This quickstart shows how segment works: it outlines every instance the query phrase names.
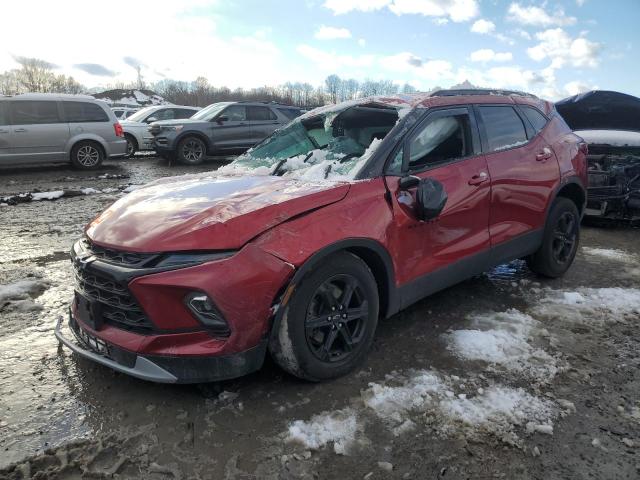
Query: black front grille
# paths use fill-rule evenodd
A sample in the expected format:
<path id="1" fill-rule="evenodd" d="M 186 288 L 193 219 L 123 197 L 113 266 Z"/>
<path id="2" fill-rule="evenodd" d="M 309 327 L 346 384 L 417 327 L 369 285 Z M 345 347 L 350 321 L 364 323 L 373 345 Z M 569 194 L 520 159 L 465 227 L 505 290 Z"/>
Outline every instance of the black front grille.
<path id="1" fill-rule="evenodd" d="M 126 330 L 135 331 L 141 333 L 150 333 L 153 329 L 153 325 L 133 296 L 127 286 L 116 281 L 103 272 L 98 272 L 93 269 L 90 264 L 82 267 L 77 261 L 74 266 L 77 291 L 92 302 L 99 302 L 101 306 L 101 314 L 104 322 Z"/>
<path id="2" fill-rule="evenodd" d="M 85 238 L 81 241 L 83 247 L 87 252 L 104 261 L 129 267 L 139 267 L 146 266 L 147 263 L 158 256 L 157 254 L 149 253 L 139 253 L 119 251 L 102 247 L 95 244 Z"/>

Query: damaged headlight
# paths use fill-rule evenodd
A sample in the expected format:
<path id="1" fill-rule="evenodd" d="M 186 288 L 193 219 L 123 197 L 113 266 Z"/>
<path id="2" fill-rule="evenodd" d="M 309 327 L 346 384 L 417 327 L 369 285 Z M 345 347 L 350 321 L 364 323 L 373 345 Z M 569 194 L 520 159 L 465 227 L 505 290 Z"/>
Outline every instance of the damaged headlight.
<path id="1" fill-rule="evenodd" d="M 183 253 L 169 254 L 162 258 L 155 266 L 158 267 L 165 267 L 188 266 L 195 265 L 212 261 L 228 258 L 234 255 L 236 251 L 224 251 L 226 252 L 203 253 Z"/>

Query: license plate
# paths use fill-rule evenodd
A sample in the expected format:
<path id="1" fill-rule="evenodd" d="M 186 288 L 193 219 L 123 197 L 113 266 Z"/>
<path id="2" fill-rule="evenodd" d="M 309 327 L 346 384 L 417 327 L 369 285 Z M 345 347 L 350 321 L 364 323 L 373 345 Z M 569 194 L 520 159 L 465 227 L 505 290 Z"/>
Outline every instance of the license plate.
<path id="1" fill-rule="evenodd" d="M 69 322 L 71 329 L 76 336 L 79 341 L 91 350 L 99 354 L 107 356 L 109 355 L 109 350 L 107 344 L 103 341 L 94 336 L 89 334 L 81 328 L 71 315 Z"/>
<path id="2" fill-rule="evenodd" d="M 75 295 L 77 314 L 79 319 L 94 330 L 98 330 L 101 329 L 103 324 L 101 312 L 101 306 L 99 302 L 92 302 L 76 291 Z"/>

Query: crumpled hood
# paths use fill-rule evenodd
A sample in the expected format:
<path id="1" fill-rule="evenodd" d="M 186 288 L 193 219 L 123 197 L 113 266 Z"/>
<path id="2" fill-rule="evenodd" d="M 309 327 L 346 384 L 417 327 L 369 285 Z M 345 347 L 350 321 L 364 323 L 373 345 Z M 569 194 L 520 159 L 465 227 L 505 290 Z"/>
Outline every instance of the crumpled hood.
<path id="1" fill-rule="evenodd" d="M 86 229 L 87 236 L 97 244 L 115 249 L 136 252 L 151 252 L 197 250 L 223 250 L 239 248 L 255 236 L 295 216 L 341 200 L 349 191 L 349 184 L 324 181 L 312 182 L 273 176 L 216 176 L 215 172 L 166 178 L 151 183 L 134 191 L 117 201 L 94 220 Z"/>

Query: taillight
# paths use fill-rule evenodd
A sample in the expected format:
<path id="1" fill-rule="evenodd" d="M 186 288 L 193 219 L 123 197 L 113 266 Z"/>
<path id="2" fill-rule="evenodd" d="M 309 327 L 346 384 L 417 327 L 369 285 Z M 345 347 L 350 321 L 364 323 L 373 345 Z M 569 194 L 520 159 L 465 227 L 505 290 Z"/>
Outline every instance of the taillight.
<path id="1" fill-rule="evenodd" d="M 118 137 L 124 137 L 124 132 L 122 127 L 120 123 L 119 122 L 115 122 L 117 123 L 114 123 L 114 127 L 115 135 Z"/>
<path id="2" fill-rule="evenodd" d="M 586 142 L 582 141 L 579 144 L 579 149 L 583 154 L 587 155 L 588 153 L 588 145 Z"/>

